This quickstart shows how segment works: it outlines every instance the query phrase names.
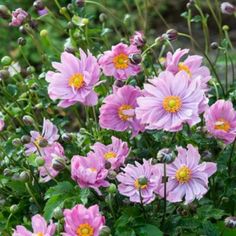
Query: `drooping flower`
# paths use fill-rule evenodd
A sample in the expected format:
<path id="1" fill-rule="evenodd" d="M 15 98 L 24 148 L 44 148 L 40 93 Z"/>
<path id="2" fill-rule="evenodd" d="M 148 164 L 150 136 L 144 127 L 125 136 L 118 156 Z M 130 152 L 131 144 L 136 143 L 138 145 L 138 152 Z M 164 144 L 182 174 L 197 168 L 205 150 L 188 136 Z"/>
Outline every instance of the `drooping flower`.
<path id="1" fill-rule="evenodd" d="M 208 178 L 216 172 L 217 168 L 216 163 L 210 162 L 204 162 L 199 164 L 200 158 L 199 154 L 198 149 L 189 144 L 186 149 L 181 147 L 177 147 L 178 154 L 174 162 L 167 165 L 166 170 L 166 175 L 168 176 L 167 189 L 167 200 L 171 202 L 180 202 L 184 199 L 186 204 L 191 203 L 195 199 L 202 199 L 203 195 L 207 193 L 208 189 Z M 163 197 L 164 195 L 164 184 L 162 184 L 162 187 L 156 191 Z M 163 176 L 163 164 L 159 164 L 160 169 Z"/>
<path id="2" fill-rule="evenodd" d="M 100 73 L 100 69 L 96 58 L 88 51 L 87 56 L 82 49 L 80 49 L 80 60 L 72 54 L 65 52 L 61 53 L 61 63 L 53 62 L 52 65 L 58 72 L 49 71 L 46 75 L 46 79 L 49 83 L 48 90 L 49 97 L 54 100 L 59 99 L 61 100 L 57 106 L 64 107 L 68 107 L 78 102 L 79 102 L 87 106 L 93 106 L 97 104 L 98 97 L 96 93 L 94 92 L 94 88 L 99 79 Z"/>
<path id="3" fill-rule="evenodd" d="M 108 145 L 105 145 L 99 142 L 95 143 L 91 148 L 94 152 L 95 159 L 96 157 L 100 157 L 107 161 L 111 163 L 111 169 L 116 169 L 123 165 L 125 160 L 129 153 L 129 151 L 128 144 L 117 138 L 113 136 L 112 139 L 112 143 Z"/>
<path id="4" fill-rule="evenodd" d="M 61 159 L 62 162 L 66 162 L 67 158 L 65 156 L 64 152 L 64 148 L 57 142 L 56 142 L 51 145 L 52 146 L 45 147 L 43 153 L 43 157 L 45 162 L 43 166 L 39 167 L 40 181 L 40 182 L 44 182 L 44 183 L 49 181 L 53 178 L 57 176 L 59 173 L 59 171 L 55 170 L 53 167 L 53 161 L 55 158 L 60 159 Z"/>
<path id="5" fill-rule="evenodd" d="M 229 144 L 233 142 L 236 137 L 236 112 L 233 107 L 233 105 L 230 101 L 218 100 L 205 112 L 204 116 L 208 132 L 214 136 L 215 137 L 220 139 L 224 141 L 225 144 Z"/>
<path id="6" fill-rule="evenodd" d="M 98 194 L 102 194 L 101 193 L 99 189 L 101 187 L 105 187 L 109 186 L 109 182 L 105 180 L 106 176 L 107 178 L 108 170 L 105 169 L 105 164 L 104 159 L 99 157 L 96 158 L 92 156 L 90 152 L 87 157 L 77 155 L 72 157 L 71 164 L 71 173 L 72 179 L 76 181 L 78 185 L 82 188 L 91 188 L 95 190 Z"/>
<path id="7" fill-rule="evenodd" d="M 159 130 L 163 129 L 163 130 L 172 132 L 176 132 L 182 129 L 184 124 L 186 123 L 192 126 L 200 122 L 199 114 L 205 110 L 206 105 L 208 101 L 205 96 L 200 84 L 200 80 L 194 80 L 189 83 L 189 77 L 187 73 L 183 71 L 179 72 L 175 75 L 170 72 L 161 72 L 158 78 L 151 79 L 149 80 L 150 84 L 144 84 L 144 97 L 140 97 L 136 100 L 139 106 L 136 109 L 136 115 L 138 119 L 141 119 L 141 124 L 147 124 L 146 128 L 151 130 L 155 129 Z"/>
<path id="8" fill-rule="evenodd" d="M 232 15 L 233 14 L 236 12 L 236 7 L 230 3 L 228 2 L 222 2 L 220 8 L 221 6 L 221 12 L 224 14 Z"/>
<path id="9" fill-rule="evenodd" d="M 141 125 L 139 120 L 136 117 L 135 113 L 135 109 L 137 106 L 137 98 L 143 95 L 139 89 L 132 86 L 126 85 L 114 91 L 111 95 L 107 96 L 104 100 L 104 104 L 101 106 L 100 111 L 99 123 L 102 128 L 104 128 L 119 131 L 132 130 L 133 136 L 136 136 L 139 132 L 144 130 L 144 126 Z"/>
<path id="10" fill-rule="evenodd" d="M 151 160 L 144 160 L 143 165 L 139 164 L 141 163 L 135 162 L 135 165 L 128 164 L 124 169 L 123 167 L 123 172 L 119 173 L 117 176 L 117 178 L 120 183 L 118 186 L 119 193 L 123 195 L 128 196 L 131 202 L 136 202 L 141 203 L 141 197 L 144 204 L 148 204 L 154 200 L 155 196 L 154 191 L 159 188 L 161 181 L 161 173 L 157 166 L 158 165 L 153 165 L 151 164 Z"/>
<path id="11" fill-rule="evenodd" d="M 65 209 L 64 212 L 65 222 L 64 227 L 65 233 L 64 231 L 63 236 L 99 236 L 99 233 L 101 229 L 105 223 L 105 217 L 100 214 L 98 205 L 94 205 L 88 208 L 88 209 L 83 206 L 84 205 L 79 204 L 70 209 Z"/>
<path id="12" fill-rule="evenodd" d="M 145 43 L 144 35 L 143 32 L 138 31 L 134 31 L 136 32 L 130 37 L 130 44 L 135 46 L 138 47 L 142 47 Z"/>
<path id="13" fill-rule="evenodd" d="M 141 70 L 141 69 L 140 65 L 135 65 L 130 62 L 129 57 L 132 54 L 140 54 L 140 50 L 135 46 L 133 45 L 129 46 L 125 44 L 121 43 L 118 44 L 114 46 L 113 46 L 111 51 L 105 51 L 103 55 L 100 57 L 99 62 L 104 74 L 107 76 L 114 76 L 116 79 L 121 80 L 125 80 L 129 78 L 130 76 L 134 76 L 138 74 Z"/>
<path id="14" fill-rule="evenodd" d="M 198 79 L 201 81 L 201 85 L 202 89 L 207 90 L 208 86 L 207 84 L 211 77 L 209 69 L 205 66 L 202 66 L 203 57 L 198 55 L 188 55 L 188 56 L 185 60 L 181 60 L 185 55 L 189 53 L 189 49 L 185 49 L 181 50 L 182 49 L 177 49 L 173 55 L 171 52 L 168 52 L 166 57 L 165 68 L 166 70 L 171 72 L 174 74 L 178 73 L 180 71 L 185 71 L 189 76 L 190 80 Z"/>
<path id="15" fill-rule="evenodd" d="M 51 236 L 55 235 L 56 229 L 56 225 L 51 221 L 49 225 L 48 226 L 46 220 L 40 215 L 38 214 L 32 217 L 32 224 L 33 232 L 31 232 L 21 225 L 16 226 L 16 228 L 13 233 L 13 236 Z"/>
<path id="16" fill-rule="evenodd" d="M 49 120 L 48 119 L 44 119 L 43 124 L 43 128 L 42 133 L 40 133 L 37 131 L 32 131 L 30 132 L 31 136 L 31 142 L 27 144 L 25 144 L 26 152 L 25 150 L 26 155 L 31 155 L 29 154 L 39 151 L 37 150 L 43 151 L 43 147 L 42 149 L 39 145 L 40 141 L 45 140 L 48 142 L 48 145 L 51 145 L 59 138 L 58 131 L 57 127 Z"/>
<path id="17" fill-rule="evenodd" d="M 0 118 L 0 131 L 2 131 L 4 129 L 5 125 L 5 124 L 4 120 Z"/>
<path id="18" fill-rule="evenodd" d="M 16 9 L 16 10 L 12 12 L 12 22 L 9 24 L 12 26 L 18 27 L 18 26 L 22 25 L 28 16 L 28 13 L 21 8 L 20 8 Z"/>

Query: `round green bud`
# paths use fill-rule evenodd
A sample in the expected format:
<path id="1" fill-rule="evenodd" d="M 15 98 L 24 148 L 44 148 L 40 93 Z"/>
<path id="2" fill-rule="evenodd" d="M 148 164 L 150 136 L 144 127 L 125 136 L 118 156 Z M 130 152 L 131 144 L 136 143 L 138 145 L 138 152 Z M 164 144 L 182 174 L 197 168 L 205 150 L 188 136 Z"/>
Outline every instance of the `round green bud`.
<path id="1" fill-rule="evenodd" d="M 44 29 L 40 31 L 40 37 L 43 37 L 41 38 L 46 37 L 48 36 L 48 31 L 45 29 Z"/>
<path id="2" fill-rule="evenodd" d="M 63 216 L 63 211 L 60 207 L 56 207 L 53 212 L 53 215 L 56 220 L 58 220 L 62 218 Z"/>
<path id="3" fill-rule="evenodd" d="M 9 66 L 10 65 L 12 61 L 11 57 L 7 56 L 3 56 L 5 57 L 2 57 L 1 61 L 2 65 L 7 66 Z"/>
<path id="4" fill-rule="evenodd" d="M 24 171 L 20 173 L 19 180 L 23 182 L 28 182 L 30 180 L 30 176 L 29 172 L 25 171 Z"/>
<path id="5" fill-rule="evenodd" d="M 112 194 L 115 193 L 116 193 L 117 189 L 116 185 L 112 183 L 111 183 L 109 187 L 108 188 L 108 192 Z"/>
<path id="6" fill-rule="evenodd" d="M 18 138 L 16 138 L 12 140 L 12 144 L 15 146 L 20 146 L 22 143 L 20 139 Z"/>
<path id="7" fill-rule="evenodd" d="M 227 25 L 225 25 L 222 27 L 223 31 L 228 31 L 229 30 L 229 26 Z"/>
<path id="8" fill-rule="evenodd" d="M 66 7 L 62 7 L 60 10 L 60 14 L 64 15 L 67 14 L 67 8 Z"/>
<path id="9" fill-rule="evenodd" d="M 17 212 L 19 208 L 18 205 L 15 204 L 10 207 L 10 212 L 13 214 Z"/>
<path id="10" fill-rule="evenodd" d="M 37 156 L 35 160 L 35 164 L 36 162 L 37 166 L 39 166 L 39 167 L 44 165 L 45 163 L 45 161 L 43 157 L 39 156 Z"/>
<path id="11" fill-rule="evenodd" d="M 43 148 L 48 146 L 48 141 L 45 139 L 41 139 L 39 142 L 39 147 Z"/>
<path id="12" fill-rule="evenodd" d="M 110 236 L 111 235 L 111 231 L 109 227 L 107 226 L 103 226 L 99 233 L 99 236 Z"/>
<path id="13" fill-rule="evenodd" d="M 21 138 L 21 142 L 24 144 L 26 144 L 30 142 L 31 141 L 31 137 L 28 135 L 23 135 Z"/>
<path id="14" fill-rule="evenodd" d="M 81 24 L 88 25 L 89 23 L 89 19 L 87 18 L 83 18 L 81 22 L 83 23 Z"/>

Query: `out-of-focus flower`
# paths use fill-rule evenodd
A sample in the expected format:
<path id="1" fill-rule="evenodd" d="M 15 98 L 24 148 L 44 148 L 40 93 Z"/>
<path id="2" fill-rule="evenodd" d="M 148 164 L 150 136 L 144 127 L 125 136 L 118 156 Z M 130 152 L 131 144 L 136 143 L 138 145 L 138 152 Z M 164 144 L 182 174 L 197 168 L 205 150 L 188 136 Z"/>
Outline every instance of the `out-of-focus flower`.
<path id="1" fill-rule="evenodd" d="M 169 29 L 166 33 L 162 35 L 163 38 L 169 40 L 169 41 L 173 41 L 177 39 L 178 36 L 178 32 L 174 29 Z"/>
<path id="2" fill-rule="evenodd" d="M 221 12 L 224 14 L 232 15 L 233 14 L 236 12 L 236 7 L 230 3 L 228 2 L 225 2 L 221 3 Z"/>
<path id="3" fill-rule="evenodd" d="M 48 14 L 48 10 L 45 8 L 41 10 L 39 10 L 37 11 L 40 16 L 44 16 L 44 15 Z"/>
<path id="4" fill-rule="evenodd" d="M 103 158 L 107 161 L 111 163 L 111 167 L 112 169 L 116 169 L 123 165 L 125 160 L 129 153 L 129 151 L 128 144 L 117 138 L 113 136 L 112 139 L 112 144 L 107 145 L 107 146 L 99 142 L 95 143 L 91 148 L 93 150 L 95 158 L 99 157 Z"/>
<path id="5" fill-rule="evenodd" d="M 217 168 L 216 163 L 210 162 L 204 162 L 199 165 L 200 157 L 198 149 L 189 144 L 186 149 L 181 147 L 177 147 L 178 154 L 175 161 L 167 165 L 166 170 L 166 174 L 168 178 L 167 187 L 167 200 L 171 202 L 181 202 L 184 197 L 186 205 L 190 203 L 195 199 L 201 199 L 208 190 L 208 178 L 216 172 Z M 162 184 L 162 187 L 156 191 L 163 197 L 164 195 L 164 184 Z M 164 169 L 163 164 L 159 164 L 160 169 L 163 175 Z"/>
<path id="6" fill-rule="evenodd" d="M 32 219 L 32 223 L 33 233 L 26 229 L 24 226 L 20 225 L 16 226 L 16 228 L 13 233 L 13 236 L 35 236 L 33 235 L 41 236 L 45 235 L 46 236 L 51 236 L 55 235 L 56 229 L 56 225 L 51 221 L 49 225 L 47 225 L 47 223 L 45 219 L 40 215 L 36 214 L 38 215 L 33 216 Z"/>
<path id="7" fill-rule="evenodd" d="M 40 167 L 39 168 L 40 182 L 44 182 L 44 183 L 49 181 L 53 178 L 57 176 L 59 173 L 59 171 L 55 170 L 53 167 L 53 162 L 54 158 L 56 158 L 60 159 L 64 162 L 66 162 L 67 159 L 64 154 L 64 149 L 57 141 L 50 146 L 44 148 L 43 153 L 44 165 Z"/>
<path id="8" fill-rule="evenodd" d="M 40 133 L 37 131 L 32 131 L 30 132 L 31 136 L 31 142 L 27 144 L 25 144 L 26 152 L 25 150 L 26 155 L 30 155 L 30 154 L 38 151 L 39 150 L 43 152 L 43 147 L 42 149 L 39 145 L 42 140 L 46 140 L 48 144 L 48 145 L 52 145 L 55 141 L 57 141 L 59 137 L 57 128 L 53 123 L 46 119 L 44 119 L 43 124 L 43 128 L 42 133 Z"/>
<path id="9" fill-rule="evenodd" d="M 4 5 L 0 5 L 0 18 L 7 19 L 9 19 L 11 17 L 11 13 L 8 8 Z"/>
<path id="10" fill-rule="evenodd" d="M 146 40 L 145 40 L 143 32 L 137 31 L 130 37 L 130 44 L 136 46 L 136 47 L 140 47 L 144 46 L 144 45 L 146 42 Z"/>
<path id="11" fill-rule="evenodd" d="M 206 127 L 209 133 L 213 135 L 215 137 L 220 139 L 224 141 L 225 144 L 229 144 L 233 142 L 236 137 L 236 111 L 234 110 L 233 105 L 230 101 L 219 100 L 213 104 L 205 113 L 204 116 L 206 123 Z"/>
<path id="12" fill-rule="evenodd" d="M 11 77 L 13 77 L 15 75 L 20 73 L 21 72 L 21 68 L 19 63 L 17 62 L 12 64 L 8 67 L 8 71 Z"/>
<path id="13" fill-rule="evenodd" d="M 16 10 L 12 12 L 12 23 L 11 21 L 10 25 L 13 26 L 17 27 L 22 25 L 28 16 L 28 13 L 21 8 L 20 8 L 16 9 Z"/>
<path id="14" fill-rule="evenodd" d="M 83 205 L 79 204 L 70 209 L 65 209 L 64 212 L 64 220 L 65 218 L 64 231 L 63 236 L 99 236 L 99 233 L 105 223 L 105 217 L 104 217 L 100 214 L 98 205 L 94 205 L 86 209 Z"/>
<path id="15" fill-rule="evenodd" d="M 0 131 L 2 131 L 4 129 L 5 125 L 5 124 L 4 120 L 0 118 Z"/>
<path id="16" fill-rule="evenodd" d="M 167 71 L 169 71 L 175 74 L 179 72 L 180 71 L 185 71 L 189 76 L 190 80 L 194 80 L 197 79 L 201 81 L 201 87 L 205 90 L 209 89 L 207 84 L 211 77 L 209 69 L 205 66 L 202 66 L 203 57 L 202 57 L 198 55 L 189 55 L 185 60 L 181 61 L 181 60 L 185 55 L 189 53 L 189 49 L 185 49 L 181 50 L 182 49 L 177 49 L 173 55 L 170 51 L 167 53 L 165 65 Z"/>
<path id="17" fill-rule="evenodd" d="M 121 43 L 118 44 L 112 47 L 112 51 L 105 51 L 103 55 L 99 58 L 99 63 L 102 69 L 104 74 L 107 76 L 114 76 L 116 79 L 121 80 L 125 80 L 129 78 L 130 76 L 134 76 L 138 74 L 141 70 L 141 69 L 140 65 L 135 65 L 130 62 L 129 57 L 132 54 L 140 54 L 140 50 L 135 46 L 133 45 L 129 46 L 125 44 Z"/>
<path id="18" fill-rule="evenodd" d="M 128 164 L 123 170 L 124 171 L 117 175 L 117 178 L 120 183 L 118 186 L 119 193 L 123 195 L 128 196 L 131 202 L 136 202 L 141 203 L 141 197 L 144 204 L 148 204 L 154 200 L 155 196 L 154 191 L 160 187 L 161 181 L 161 173 L 159 169 L 158 170 L 157 165 L 153 165 L 151 164 L 151 160 L 144 160 L 143 165 L 139 164 L 141 163 L 135 162 L 135 165 Z"/>
<path id="19" fill-rule="evenodd" d="M 135 109 L 137 106 L 137 98 L 142 95 L 139 89 L 129 85 L 127 85 L 114 91 L 112 95 L 107 96 L 104 100 L 104 104 L 101 106 L 100 111 L 99 123 L 102 128 L 105 128 L 118 131 L 132 130 L 132 136 L 136 136 L 139 132 L 144 130 L 144 126 L 141 125 L 139 120 L 136 117 L 135 113 Z"/>
<path id="20" fill-rule="evenodd" d="M 139 106 L 136 109 L 136 115 L 138 119 L 141 119 L 141 123 L 147 125 L 145 129 L 155 130 L 155 129 L 159 130 L 163 129 L 163 130 L 172 132 L 176 132 L 182 129 L 184 122 L 192 126 L 200 122 L 199 114 L 205 110 L 206 105 L 208 101 L 204 95 L 201 85 L 199 80 L 193 80 L 190 84 L 188 74 L 184 71 L 179 72 L 175 75 L 167 71 L 160 73 L 159 78 L 149 79 L 150 84 L 144 84 L 144 97 L 137 98 L 137 102 Z"/>
<path id="21" fill-rule="evenodd" d="M 235 228 L 236 226 L 236 217 L 234 216 L 230 216 L 226 218 L 225 218 L 224 222 L 226 227 L 231 228 Z"/>
<path id="22" fill-rule="evenodd" d="M 98 194 L 101 194 L 99 187 L 105 187 L 109 186 L 109 182 L 104 179 L 107 177 L 108 171 L 105 167 L 105 162 L 103 158 L 91 156 L 90 152 L 87 157 L 79 156 L 73 156 L 72 160 L 71 161 L 71 173 L 72 179 L 76 181 L 81 188 L 91 188 L 95 190 Z"/>
<path id="23" fill-rule="evenodd" d="M 61 63 L 54 62 L 52 63 L 53 67 L 57 70 L 57 72 L 49 71 L 46 75 L 46 80 L 50 83 L 48 87 L 48 91 L 50 98 L 54 100 L 59 99 L 61 100 L 58 106 L 63 107 L 68 107 L 78 102 L 88 106 L 93 106 L 97 104 L 98 96 L 94 91 L 94 87 L 99 79 L 100 73 L 100 69 L 96 58 L 88 51 L 87 56 L 81 48 L 80 51 L 80 60 L 72 54 L 65 52 L 61 53 Z"/>

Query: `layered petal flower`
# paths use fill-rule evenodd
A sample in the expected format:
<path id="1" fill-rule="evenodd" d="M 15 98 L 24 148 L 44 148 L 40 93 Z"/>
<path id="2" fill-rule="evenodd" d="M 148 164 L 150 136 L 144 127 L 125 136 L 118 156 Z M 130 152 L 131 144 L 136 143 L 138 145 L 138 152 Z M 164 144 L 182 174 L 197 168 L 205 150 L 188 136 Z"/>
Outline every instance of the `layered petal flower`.
<path id="1" fill-rule="evenodd" d="M 16 10 L 12 12 L 12 20 L 10 24 L 12 26 L 13 26 L 17 27 L 22 25 L 28 16 L 28 13 L 21 8 L 20 8 L 16 9 Z"/>

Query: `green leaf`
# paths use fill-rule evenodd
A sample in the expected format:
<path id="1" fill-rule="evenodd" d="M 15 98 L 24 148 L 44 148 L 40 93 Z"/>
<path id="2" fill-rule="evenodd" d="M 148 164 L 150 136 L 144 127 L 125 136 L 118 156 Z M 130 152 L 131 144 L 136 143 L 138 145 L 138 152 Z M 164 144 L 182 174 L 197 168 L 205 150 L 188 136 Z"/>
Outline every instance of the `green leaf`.
<path id="1" fill-rule="evenodd" d="M 145 225 L 137 227 L 135 231 L 136 231 L 137 236 L 163 236 L 163 234 L 159 229 L 159 228 L 154 225 L 148 224 Z"/>

